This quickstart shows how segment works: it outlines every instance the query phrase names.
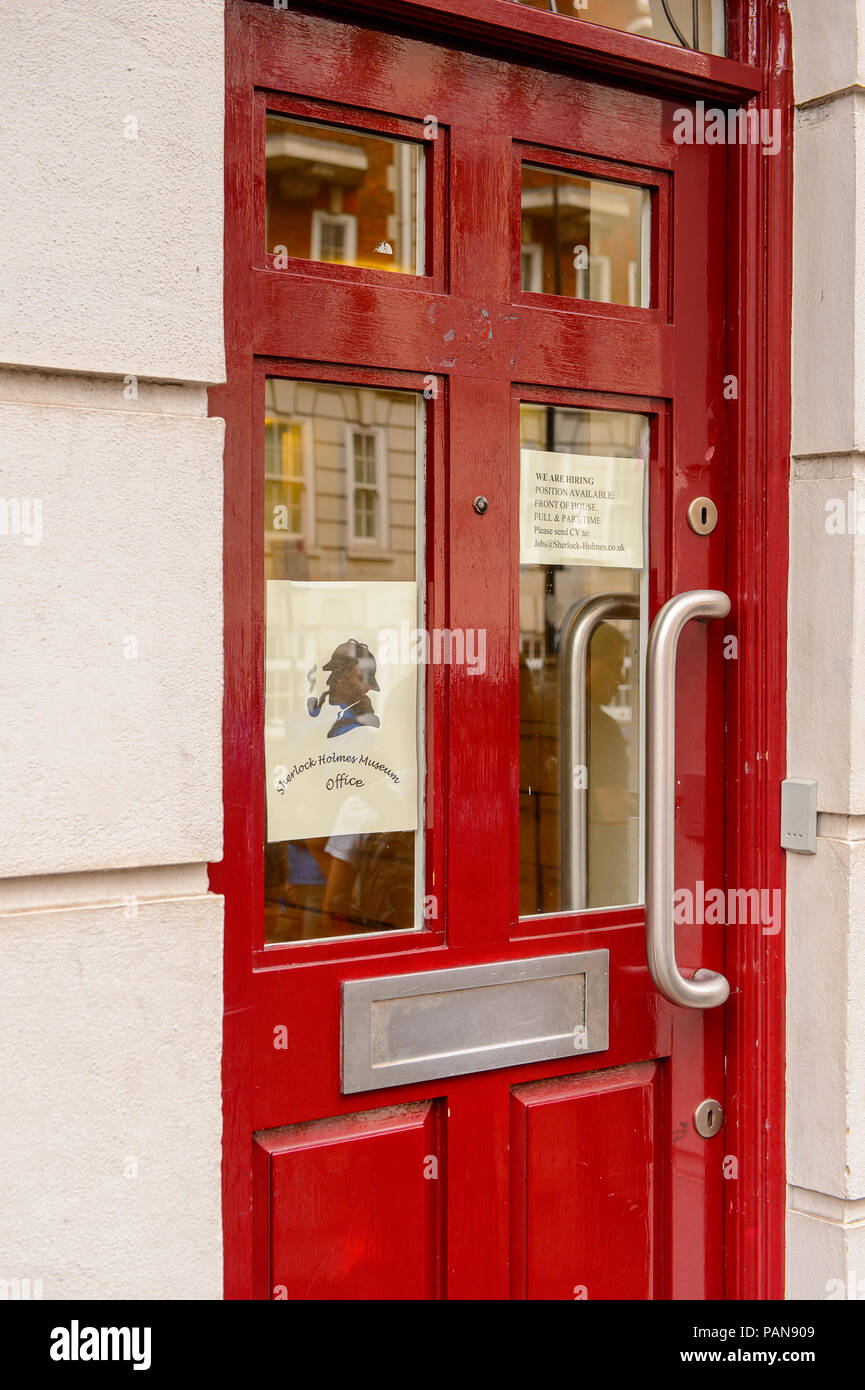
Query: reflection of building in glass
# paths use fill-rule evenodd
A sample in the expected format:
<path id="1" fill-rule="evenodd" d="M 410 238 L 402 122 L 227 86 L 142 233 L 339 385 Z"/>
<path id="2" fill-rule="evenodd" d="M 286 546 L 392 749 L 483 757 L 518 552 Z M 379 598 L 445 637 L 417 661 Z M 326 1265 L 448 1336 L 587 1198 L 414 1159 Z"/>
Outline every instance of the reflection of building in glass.
<path id="1" fill-rule="evenodd" d="M 418 415 L 416 394 L 271 378 L 266 383 L 265 432 L 265 533 L 266 577 L 309 580 L 414 580 Z"/>
<path id="2" fill-rule="evenodd" d="M 597 593 L 640 594 L 640 572 L 592 565 L 532 565 L 520 567 L 520 800 L 519 843 L 521 916 L 561 910 L 560 738 L 561 676 L 558 638 L 563 619 L 573 604 Z M 588 808 L 587 906 L 596 907 L 635 902 L 639 896 L 640 678 L 640 624 L 612 620 L 597 631 L 589 649 L 589 687 L 585 693 L 589 750 L 586 793 Z M 558 408 L 525 402 L 520 407 L 521 447 L 536 451 L 647 459 L 647 422 L 643 416 L 621 412 Z"/>
<path id="3" fill-rule="evenodd" d="M 418 458 L 423 439 L 422 400 L 414 393 L 269 377 L 265 389 L 264 511 L 265 578 L 313 581 L 415 581 Z M 325 839 L 269 843 L 265 850 L 265 936 L 270 943 L 415 926 L 415 833 L 335 835 Z M 317 670 L 315 632 L 280 633 L 276 648 L 271 634 L 266 673 L 268 700 L 278 734 L 284 732 L 283 713 L 289 709 L 290 674 L 300 667 L 310 680 L 310 697 L 317 696 L 327 667 Z M 328 724 L 339 711 L 329 707 Z"/>
<path id="4" fill-rule="evenodd" d="M 281 246 L 288 257 L 416 274 L 423 272 L 423 146 L 411 141 L 364 134 L 342 127 L 299 121 L 269 114 L 266 123 L 266 249 L 273 255 Z"/>
<path id="5" fill-rule="evenodd" d="M 695 29 L 693 0 L 559 0 L 555 6 L 548 0 L 518 0 L 523 4 L 546 11 L 556 8 L 559 13 L 591 23 L 652 39 L 721 55 L 725 54 L 725 0 L 697 0 Z"/>
<path id="6" fill-rule="evenodd" d="M 650 193 L 647 188 L 601 179 L 597 179 L 524 162 L 521 175 L 522 242 L 521 253 L 523 291 L 556 294 L 602 302 L 641 307 L 649 305 Z"/>

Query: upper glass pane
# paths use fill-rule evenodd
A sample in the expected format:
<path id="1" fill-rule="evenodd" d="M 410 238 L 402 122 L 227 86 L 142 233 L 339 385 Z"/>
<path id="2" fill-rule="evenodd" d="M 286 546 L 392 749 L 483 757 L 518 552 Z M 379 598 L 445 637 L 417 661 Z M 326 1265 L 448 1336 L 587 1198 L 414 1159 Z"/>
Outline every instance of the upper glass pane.
<path id="1" fill-rule="evenodd" d="M 560 13 L 587 22 L 687 48 L 723 56 L 726 52 L 726 0 L 517 0 L 533 8 Z"/>
<path id="2" fill-rule="evenodd" d="M 576 174 L 523 162 L 521 174 L 521 286 L 524 291 L 561 295 L 588 300 L 643 307 L 650 304 L 650 226 L 651 194 L 649 188 Z"/>
<path id="3" fill-rule="evenodd" d="M 424 274 L 424 147 L 416 142 L 373 135 L 340 126 L 298 120 L 268 113 L 266 120 L 266 251 L 276 257 L 295 258 L 412 274 Z"/>

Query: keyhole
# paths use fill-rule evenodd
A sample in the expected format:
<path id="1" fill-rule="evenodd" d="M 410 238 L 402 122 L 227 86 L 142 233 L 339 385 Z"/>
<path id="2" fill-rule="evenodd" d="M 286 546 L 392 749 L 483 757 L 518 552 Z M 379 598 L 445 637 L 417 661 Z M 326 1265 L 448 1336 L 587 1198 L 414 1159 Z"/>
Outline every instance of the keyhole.
<path id="1" fill-rule="evenodd" d="M 697 1108 L 694 1114 L 694 1123 L 698 1133 L 704 1138 L 712 1137 L 716 1132 L 720 1130 L 724 1122 L 724 1114 L 722 1106 L 713 1098 L 707 1098 Z"/>
<path id="2" fill-rule="evenodd" d="M 717 507 L 710 497 L 704 496 L 693 498 L 688 508 L 688 521 L 692 530 L 699 535 L 708 535 L 713 531 L 717 523 L 718 517 Z"/>

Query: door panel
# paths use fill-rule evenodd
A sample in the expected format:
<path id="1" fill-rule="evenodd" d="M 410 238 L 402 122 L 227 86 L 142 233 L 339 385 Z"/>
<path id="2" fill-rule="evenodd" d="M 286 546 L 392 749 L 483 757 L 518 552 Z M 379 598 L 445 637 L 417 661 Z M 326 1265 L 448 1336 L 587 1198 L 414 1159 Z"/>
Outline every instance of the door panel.
<path id="1" fill-rule="evenodd" d="M 256 1154 L 260 1199 L 271 1209 L 271 1229 L 263 1234 L 272 1259 L 259 1297 L 292 1300 L 432 1299 L 438 1296 L 441 1270 L 441 1194 L 445 1188 L 444 1155 L 439 1140 L 439 1103 L 432 1102 L 298 1125 L 256 1138 Z"/>
<path id="2" fill-rule="evenodd" d="M 645 1063 L 614 1070 L 515 1087 L 512 1092 L 512 1297 L 536 1300 L 647 1300 L 664 1297 L 669 1273 L 669 1241 L 666 1226 L 669 1165 L 665 1140 L 668 1124 L 662 1064 Z M 610 1260 L 610 1249 L 618 1251 L 618 1259 Z"/>
<path id="3" fill-rule="evenodd" d="M 677 1010 L 656 992 L 647 973 L 636 822 L 641 777 L 640 700 L 629 704 L 628 815 L 596 814 L 587 850 L 591 879 L 629 886 L 589 893 L 585 911 L 561 904 L 557 791 L 567 773 L 554 737 L 563 613 L 581 596 L 603 591 L 604 574 L 584 564 L 546 565 L 532 593 L 520 550 L 521 406 L 554 426 L 540 442 L 552 454 L 592 454 L 591 439 L 556 434 L 556 418 L 600 422 L 601 457 L 642 459 L 649 521 L 643 565 L 627 578 L 646 623 L 680 589 L 725 586 L 724 239 L 727 188 L 724 162 L 672 141 L 674 101 L 340 22 L 231 0 L 228 271 L 233 286 L 227 416 L 228 544 L 242 573 L 227 634 L 226 775 L 229 788 L 225 862 L 212 879 L 228 900 L 227 1014 L 250 1018 L 251 1050 L 234 1054 L 230 1083 L 242 1097 L 227 1151 L 239 1173 L 253 1152 L 257 1295 L 299 1298 L 567 1298 L 715 1298 L 722 1291 L 722 1140 L 698 1137 L 691 1116 L 706 1095 L 724 1099 L 723 1014 Z M 323 401 L 411 393 L 422 418 L 422 613 L 428 630 L 484 633 L 485 667 L 431 661 L 419 674 L 425 718 L 419 765 L 422 804 L 414 919 L 364 910 L 359 864 L 340 929 L 309 926 L 329 898 L 340 831 L 270 838 L 264 803 L 266 555 L 275 556 L 265 509 L 283 501 L 295 550 L 310 562 L 304 576 L 282 566 L 284 582 L 382 584 L 404 580 L 393 545 L 370 550 L 381 505 L 395 535 L 399 451 L 363 406 L 339 440 L 295 399 L 274 413 L 267 383 L 317 384 Z M 537 1061 L 346 1095 L 342 1090 L 341 987 L 349 982 L 595 950 L 610 953 L 609 1047 L 601 1054 Z M 677 886 L 724 883 L 724 726 L 721 630 L 692 625 L 681 640 L 678 689 Z M 724 969 L 722 934 L 703 924 L 679 928 L 679 966 Z M 541 721 L 521 731 L 528 657 L 545 665 Z M 266 229 L 268 137 L 272 139 L 271 195 L 304 207 L 281 212 L 287 261 Z M 525 762 L 544 794 L 536 858 L 521 854 L 520 812 L 536 814 Z M 717 499 L 722 520 L 709 537 L 687 529 L 687 503 L 702 492 Z M 314 553 L 329 526 L 341 528 L 339 575 Z M 587 261 L 561 278 L 568 238 L 583 228 Z M 596 683 L 595 747 L 617 711 Z M 624 820 L 636 867 L 620 870 L 621 841 L 598 830 Z M 385 144 L 396 171 L 370 200 L 370 178 Z M 524 203 L 522 163 L 556 175 Z M 615 442 L 616 419 L 640 420 L 639 450 Z M 628 648 L 633 689 L 642 688 L 642 637 Z M 264 844 L 271 843 L 271 919 L 265 928 Z M 378 500 L 351 500 L 394 466 Z M 352 661 L 373 639 L 351 630 Z M 323 500 L 320 514 L 306 506 L 302 482 Z M 530 628 L 521 621 L 530 597 L 541 618 Z M 548 876 L 532 903 L 526 879 Z M 521 635 L 547 645 L 521 654 Z M 363 696 L 380 716 L 375 684 Z"/>

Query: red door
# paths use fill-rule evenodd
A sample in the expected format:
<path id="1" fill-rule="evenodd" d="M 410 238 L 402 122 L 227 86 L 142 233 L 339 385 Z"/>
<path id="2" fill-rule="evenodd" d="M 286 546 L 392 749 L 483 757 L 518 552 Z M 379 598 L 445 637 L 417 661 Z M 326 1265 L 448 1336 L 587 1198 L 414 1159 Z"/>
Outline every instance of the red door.
<path id="1" fill-rule="evenodd" d="M 693 984 L 697 969 L 724 973 L 724 933 L 700 906 L 724 878 L 724 601 L 667 611 L 646 658 L 651 621 L 674 595 L 726 588 L 725 161 L 704 145 L 674 143 L 674 100 L 345 22 L 235 2 L 229 5 L 227 302 L 230 383 L 213 405 L 227 420 L 226 854 L 212 881 L 226 897 L 226 1228 L 230 1296 L 301 1299 L 707 1299 L 723 1296 L 724 984 Z M 647 969 L 646 901 L 653 917 L 653 969 L 672 1004 Z M 673 888 L 680 920 L 671 960 Z"/>

